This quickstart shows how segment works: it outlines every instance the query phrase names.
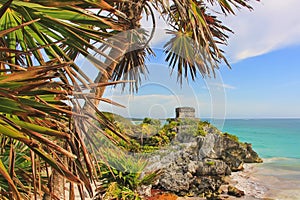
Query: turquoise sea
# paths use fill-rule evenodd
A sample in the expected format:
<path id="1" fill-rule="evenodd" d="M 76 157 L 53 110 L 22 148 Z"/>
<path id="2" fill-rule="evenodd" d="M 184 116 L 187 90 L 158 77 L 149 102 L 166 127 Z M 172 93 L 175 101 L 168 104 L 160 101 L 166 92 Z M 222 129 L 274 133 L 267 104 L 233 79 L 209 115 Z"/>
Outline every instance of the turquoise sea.
<path id="1" fill-rule="evenodd" d="M 270 191 L 267 196 L 273 199 L 278 199 L 282 200 L 293 199 L 300 199 L 300 119 L 226 119 L 223 127 L 219 127 L 223 132 L 227 132 L 238 136 L 241 141 L 251 143 L 253 148 L 263 159 L 265 163 L 257 165 L 256 175 L 264 185 L 266 185 Z"/>

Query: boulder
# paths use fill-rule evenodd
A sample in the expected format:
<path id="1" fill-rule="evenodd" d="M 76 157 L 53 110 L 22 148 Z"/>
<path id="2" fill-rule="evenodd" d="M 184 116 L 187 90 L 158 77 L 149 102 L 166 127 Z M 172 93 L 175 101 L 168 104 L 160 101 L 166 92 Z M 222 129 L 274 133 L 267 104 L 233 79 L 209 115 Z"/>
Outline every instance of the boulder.
<path id="1" fill-rule="evenodd" d="M 240 190 L 233 186 L 228 186 L 228 195 L 234 196 L 237 197 L 241 197 L 245 195 L 244 191 Z"/>

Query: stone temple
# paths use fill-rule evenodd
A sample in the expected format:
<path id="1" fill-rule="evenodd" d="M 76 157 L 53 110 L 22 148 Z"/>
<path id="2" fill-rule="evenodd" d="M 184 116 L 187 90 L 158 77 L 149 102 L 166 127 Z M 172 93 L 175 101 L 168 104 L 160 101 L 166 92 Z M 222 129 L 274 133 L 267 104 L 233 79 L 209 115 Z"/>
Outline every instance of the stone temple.
<path id="1" fill-rule="evenodd" d="M 190 118 L 194 119 L 195 117 L 195 109 L 192 107 L 179 107 L 175 109 L 176 114 L 176 118 Z"/>

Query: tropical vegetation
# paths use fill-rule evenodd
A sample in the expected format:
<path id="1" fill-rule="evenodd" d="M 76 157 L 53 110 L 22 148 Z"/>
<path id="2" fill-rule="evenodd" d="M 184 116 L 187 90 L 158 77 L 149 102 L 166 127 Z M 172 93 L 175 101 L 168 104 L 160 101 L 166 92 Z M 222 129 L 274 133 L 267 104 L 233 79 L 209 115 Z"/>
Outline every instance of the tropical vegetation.
<path id="1" fill-rule="evenodd" d="M 111 100 L 102 97 L 106 86 L 129 82 L 131 92 L 138 88 L 142 76 L 147 74 L 145 59 L 154 54 L 148 44 L 152 37 L 155 26 L 154 11 L 162 16 L 170 26 L 168 33 L 173 36 L 165 45 L 166 59 L 172 69 L 178 71 L 178 81 L 190 77 L 194 80 L 197 74 L 212 75 L 222 61 L 228 64 L 219 44 L 226 44 L 230 30 L 218 18 L 220 14 L 234 14 L 234 8 L 251 8 L 247 0 L 212 0 L 208 1 L 188 0 L 156 0 L 152 1 L 144 0 L 80 0 L 53 1 L 33 0 L 0 0 L 0 147 L 0 199 L 59 199 L 63 198 L 64 178 L 69 182 L 70 199 L 75 199 L 75 187 L 79 191 L 81 198 L 84 199 L 84 190 L 88 191 L 89 196 L 93 196 L 92 184 L 97 178 L 97 166 L 101 157 L 93 140 L 100 133 L 109 140 L 118 143 L 119 139 L 125 143 L 129 143 L 128 138 L 118 132 L 115 126 L 96 108 L 101 101 L 121 106 Z M 78 66 L 75 60 L 83 57 L 87 58 L 99 72 L 94 82 L 84 71 L 84 66 Z M 141 28 L 141 19 L 145 16 L 153 20 L 153 30 L 150 34 Z M 111 137 L 103 128 L 112 131 L 117 139 Z M 214 12 L 211 7 L 220 6 L 220 12 Z"/>
<path id="2" fill-rule="evenodd" d="M 109 200 L 118 199 L 132 199 L 139 200 L 143 198 L 139 193 L 143 186 L 150 185 L 156 178 L 159 173 L 159 171 L 154 172 L 142 175 L 144 169 L 147 163 L 143 157 L 144 156 L 132 156 L 125 153 L 121 151 L 115 152 L 108 149 L 105 154 L 108 164 L 104 162 L 100 162 L 100 171 L 99 169 L 100 177 L 100 185 L 97 189 L 96 199 L 105 199 Z"/>
<path id="3" fill-rule="evenodd" d="M 201 136 L 205 136 L 210 128 L 216 130 L 218 129 L 208 122 L 196 118 L 194 119 L 191 118 L 181 119 L 170 118 L 166 119 L 164 124 L 162 126 L 160 120 L 147 117 L 142 120 L 139 124 L 134 124 L 129 120 L 119 115 L 107 112 L 104 112 L 104 115 L 114 124 L 116 129 L 126 137 L 128 142 L 123 142 L 122 138 L 118 140 L 118 138 L 116 134 L 107 128 L 102 127 L 105 132 L 113 138 L 118 141 L 119 146 L 123 147 L 127 152 L 142 153 L 152 153 L 161 148 L 170 145 L 175 138 L 180 129 L 184 129 L 184 134 L 193 137 Z M 231 134 L 224 133 L 225 137 L 226 136 Z M 100 135 L 97 137 L 100 138 Z"/>

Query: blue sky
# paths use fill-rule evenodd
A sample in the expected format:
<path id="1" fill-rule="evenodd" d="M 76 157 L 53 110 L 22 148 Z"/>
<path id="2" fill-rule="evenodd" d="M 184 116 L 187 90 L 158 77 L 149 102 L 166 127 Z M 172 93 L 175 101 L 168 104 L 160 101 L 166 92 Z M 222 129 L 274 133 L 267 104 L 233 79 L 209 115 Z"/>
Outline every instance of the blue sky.
<path id="1" fill-rule="evenodd" d="M 222 65 L 219 71 L 217 79 L 203 79 L 199 77 L 196 82 L 185 83 L 181 86 L 176 83 L 176 74 L 169 76 L 170 71 L 163 58 L 161 44 L 168 38 L 162 33 L 166 26 L 158 20 L 158 31 L 152 42 L 152 48 L 156 51 L 157 57 L 152 59 L 148 62 L 149 70 L 149 79 L 143 82 L 138 93 L 133 96 L 125 92 L 121 93 L 119 88 L 107 90 L 105 96 L 124 105 L 128 108 L 117 108 L 104 104 L 100 105 L 101 109 L 119 113 L 128 117 L 143 117 L 147 116 L 159 118 L 174 117 L 174 108 L 178 106 L 192 106 L 196 108 L 198 117 L 233 118 L 300 118 L 300 78 L 300 27 L 298 10 L 300 2 L 296 0 L 277 1 L 263 0 L 259 3 L 255 3 L 253 12 L 244 11 L 238 12 L 236 16 L 223 19 L 236 33 L 230 36 L 229 45 L 225 49 L 232 66 L 231 70 Z"/>
<path id="2" fill-rule="evenodd" d="M 226 90 L 227 100 L 227 113 L 228 117 L 253 117 L 257 118 L 280 117 L 300 117 L 300 107 L 299 103 L 300 95 L 300 81 L 299 77 L 300 73 L 300 64 L 298 58 L 300 54 L 300 45 L 287 47 L 282 49 L 273 51 L 265 54 L 240 61 L 232 65 L 232 70 L 226 70 L 224 67 L 220 72 L 225 83 L 233 86 L 236 88 L 231 90 Z"/>

